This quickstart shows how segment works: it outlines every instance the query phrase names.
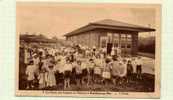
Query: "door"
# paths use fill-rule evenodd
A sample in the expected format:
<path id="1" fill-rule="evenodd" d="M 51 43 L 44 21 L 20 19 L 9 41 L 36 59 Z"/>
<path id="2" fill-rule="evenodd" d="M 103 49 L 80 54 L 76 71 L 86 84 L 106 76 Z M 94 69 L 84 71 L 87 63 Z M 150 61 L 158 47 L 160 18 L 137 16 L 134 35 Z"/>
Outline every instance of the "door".
<path id="1" fill-rule="evenodd" d="M 113 45 L 113 43 L 107 43 L 107 54 L 111 54 L 112 49 Z"/>

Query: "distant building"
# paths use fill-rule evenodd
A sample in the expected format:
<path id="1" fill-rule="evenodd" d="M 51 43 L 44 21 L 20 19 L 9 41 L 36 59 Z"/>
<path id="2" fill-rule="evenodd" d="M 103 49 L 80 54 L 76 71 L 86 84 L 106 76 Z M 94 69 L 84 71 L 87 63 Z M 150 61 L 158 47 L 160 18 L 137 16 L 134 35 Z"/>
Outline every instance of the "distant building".
<path id="1" fill-rule="evenodd" d="M 21 45 L 25 43 L 32 45 L 43 46 L 56 46 L 57 45 L 57 41 L 52 39 L 49 39 L 41 35 L 33 35 L 25 34 L 21 34 L 20 37 L 20 43 Z"/>
<path id="2" fill-rule="evenodd" d="M 99 22 L 90 23 L 87 25 L 73 31 L 69 33 L 65 34 L 66 39 L 71 42 L 91 47 L 95 46 L 99 48 L 106 47 L 109 52 L 107 53 L 110 53 L 113 46 L 116 47 L 120 47 L 122 51 L 122 53 L 127 54 L 125 53 L 129 54 L 136 55 L 138 51 L 138 33 L 141 32 L 146 32 L 155 31 L 155 29 L 140 26 L 126 23 L 113 20 L 109 19 L 104 19 L 106 20 L 97 21 Z"/>

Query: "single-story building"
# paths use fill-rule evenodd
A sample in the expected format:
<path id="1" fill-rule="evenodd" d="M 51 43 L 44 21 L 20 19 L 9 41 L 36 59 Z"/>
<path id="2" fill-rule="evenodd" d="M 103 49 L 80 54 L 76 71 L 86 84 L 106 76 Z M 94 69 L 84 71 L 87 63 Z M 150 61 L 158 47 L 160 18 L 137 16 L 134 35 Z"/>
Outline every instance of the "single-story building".
<path id="1" fill-rule="evenodd" d="M 122 53 L 133 54 L 131 55 L 136 55 L 138 51 L 138 34 L 141 32 L 148 32 L 155 31 L 155 29 L 147 27 L 140 26 L 117 21 L 109 19 L 105 19 L 105 20 L 98 21 L 96 22 L 90 23 L 87 25 L 73 31 L 64 35 L 67 38 L 65 39 L 72 42 L 90 47 L 96 46 L 94 47 L 101 48 L 106 47 L 108 51 L 112 51 L 111 50 L 112 46 L 121 48 Z"/>
<path id="2" fill-rule="evenodd" d="M 24 34 L 20 34 L 20 45 L 22 45 L 26 43 L 31 45 L 34 46 L 32 45 L 37 46 L 50 46 L 55 47 L 57 45 L 57 41 L 52 39 L 49 39 L 41 35 L 36 35 Z"/>

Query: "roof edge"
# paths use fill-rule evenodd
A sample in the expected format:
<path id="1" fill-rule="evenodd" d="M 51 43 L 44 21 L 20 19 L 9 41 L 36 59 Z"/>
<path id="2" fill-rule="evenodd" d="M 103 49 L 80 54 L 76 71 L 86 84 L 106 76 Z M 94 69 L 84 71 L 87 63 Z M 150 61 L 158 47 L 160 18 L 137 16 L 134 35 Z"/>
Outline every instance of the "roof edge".
<path id="1" fill-rule="evenodd" d="M 153 31 L 156 31 L 156 29 L 147 27 L 143 27 L 141 26 L 134 28 L 136 27 L 130 27 L 120 26 L 116 25 L 118 26 L 114 25 L 108 25 L 95 23 L 91 23 L 89 24 L 94 25 L 107 26 L 114 27 L 127 28 L 137 29 L 141 29 Z"/>
<path id="2" fill-rule="evenodd" d="M 71 33 L 72 33 L 76 31 L 80 30 L 87 27 L 91 25 L 90 23 L 86 25 L 76 29 L 63 35 L 64 36 L 69 36 L 67 35 L 71 36 L 70 32 Z"/>

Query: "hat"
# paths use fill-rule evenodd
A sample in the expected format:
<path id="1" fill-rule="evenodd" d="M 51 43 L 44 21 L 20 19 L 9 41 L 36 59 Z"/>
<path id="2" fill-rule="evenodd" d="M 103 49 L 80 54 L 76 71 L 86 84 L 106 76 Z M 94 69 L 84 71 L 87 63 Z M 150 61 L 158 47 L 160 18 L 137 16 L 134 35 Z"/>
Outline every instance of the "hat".
<path id="1" fill-rule="evenodd" d="M 93 46 L 93 49 L 96 49 L 96 46 Z"/>
<path id="2" fill-rule="evenodd" d="M 123 64 L 123 62 L 121 61 L 119 61 L 119 64 Z"/>
<path id="3" fill-rule="evenodd" d="M 36 52 L 35 54 L 34 52 L 33 57 L 37 56 Z"/>

